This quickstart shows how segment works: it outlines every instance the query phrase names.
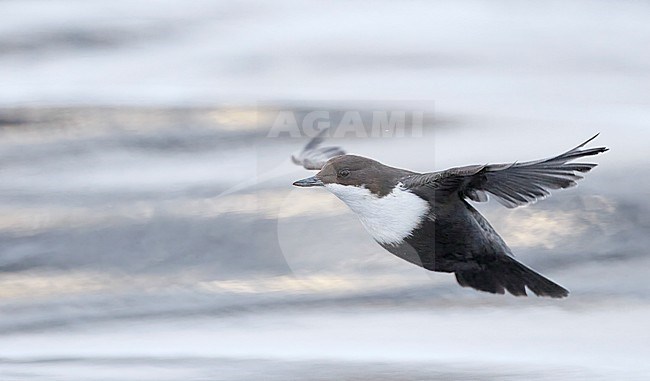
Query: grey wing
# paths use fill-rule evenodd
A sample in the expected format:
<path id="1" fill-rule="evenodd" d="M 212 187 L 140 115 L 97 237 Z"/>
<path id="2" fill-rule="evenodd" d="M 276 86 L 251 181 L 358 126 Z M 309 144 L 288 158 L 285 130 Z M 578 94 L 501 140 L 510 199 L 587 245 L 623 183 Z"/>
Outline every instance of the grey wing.
<path id="1" fill-rule="evenodd" d="M 487 201 L 487 193 L 496 197 L 497 201 L 508 208 L 512 208 L 534 202 L 548 196 L 551 190 L 571 187 L 576 185 L 576 181 L 582 179 L 581 173 L 586 173 L 598 165 L 594 163 L 571 163 L 576 159 L 599 154 L 609 149 L 605 147 L 601 147 L 586 149 L 581 149 L 599 135 L 597 134 L 584 143 L 560 155 L 547 159 L 518 163 L 486 165 L 478 165 L 455 168 L 443 171 L 411 176 L 403 180 L 404 185 L 408 188 L 419 190 L 424 193 L 433 192 L 436 197 L 457 193 L 464 197 L 480 202 Z"/>
<path id="2" fill-rule="evenodd" d="M 307 144 L 300 153 L 292 155 L 292 160 L 295 164 L 303 166 L 305 169 L 314 170 L 320 170 L 330 158 L 346 154 L 344 150 L 337 146 L 332 146 L 320 147 L 320 145 L 324 140 L 327 133 L 328 129 L 323 129 L 313 138 Z"/>

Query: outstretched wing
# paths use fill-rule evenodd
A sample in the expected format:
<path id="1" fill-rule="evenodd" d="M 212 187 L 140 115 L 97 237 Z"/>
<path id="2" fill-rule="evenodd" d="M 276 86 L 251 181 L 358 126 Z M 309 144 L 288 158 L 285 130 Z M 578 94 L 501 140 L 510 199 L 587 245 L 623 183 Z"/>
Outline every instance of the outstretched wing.
<path id="1" fill-rule="evenodd" d="M 585 173 L 598 165 L 593 163 L 570 163 L 574 160 L 608 151 L 607 147 L 601 147 L 586 149 L 581 149 L 599 135 L 597 134 L 584 143 L 560 155 L 548 159 L 519 163 L 467 166 L 436 172 L 410 176 L 404 179 L 403 183 L 405 187 L 423 192 L 425 194 L 433 193 L 432 197 L 444 197 L 457 192 L 462 197 L 481 202 L 488 201 L 487 193 L 491 194 L 504 206 L 512 208 L 534 202 L 548 196 L 551 190 L 571 187 L 576 185 L 576 181 L 583 178 L 578 173 Z"/>
<path id="2" fill-rule="evenodd" d="M 292 155 L 292 160 L 295 164 L 300 165 L 309 170 L 320 170 L 330 158 L 337 156 L 344 155 L 345 153 L 339 146 L 332 146 L 320 147 L 320 145 L 324 140 L 327 133 L 328 129 L 323 129 L 313 138 L 307 144 L 300 153 L 296 155 Z"/>

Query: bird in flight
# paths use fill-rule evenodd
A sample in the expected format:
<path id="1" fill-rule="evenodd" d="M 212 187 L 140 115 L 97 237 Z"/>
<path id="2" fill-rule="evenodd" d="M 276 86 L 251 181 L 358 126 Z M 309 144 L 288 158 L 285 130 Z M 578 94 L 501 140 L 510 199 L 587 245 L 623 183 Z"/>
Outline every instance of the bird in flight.
<path id="1" fill-rule="evenodd" d="M 490 224 L 468 201 L 486 202 L 489 194 L 508 209 L 529 204 L 549 195 L 551 190 L 571 187 L 597 164 L 572 162 L 577 159 L 607 152 L 607 147 L 583 148 L 599 135 L 562 154 L 542 160 L 504 164 L 474 165 L 427 173 L 420 173 L 388 166 L 368 158 L 347 154 L 340 147 L 320 147 L 328 130 L 321 130 L 292 161 L 308 169 L 320 171 L 314 176 L 297 181 L 292 184 L 301 187 L 324 187 L 345 203 L 359 218 L 362 224 L 377 243 L 394 255 L 431 271 L 453 273 L 461 286 L 492 293 L 504 294 L 506 290 L 516 296 L 527 296 L 526 287 L 538 296 L 560 298 L 568 296 L 569 291 L 516 260 L 511 250 Z"/>

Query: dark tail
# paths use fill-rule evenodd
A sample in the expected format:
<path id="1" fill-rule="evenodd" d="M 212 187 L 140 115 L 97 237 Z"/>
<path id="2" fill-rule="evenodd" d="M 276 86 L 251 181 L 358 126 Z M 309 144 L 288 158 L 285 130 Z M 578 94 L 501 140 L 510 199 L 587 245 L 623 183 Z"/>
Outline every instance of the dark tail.
<path id="1" fill-rule="evenodd" d="M 483 270 L 459 271 L 455 273 L 458 283 L 464 287 L 470 287 L 482 291 L 493 293 L 504 294 L 505 290 L 516 296 L 527 296 L 526 287 L 538 296 L 557 298 L 568 297 L 569 291 L 538 273 L 510 257 L 506 257 L 486 265 Z"/>

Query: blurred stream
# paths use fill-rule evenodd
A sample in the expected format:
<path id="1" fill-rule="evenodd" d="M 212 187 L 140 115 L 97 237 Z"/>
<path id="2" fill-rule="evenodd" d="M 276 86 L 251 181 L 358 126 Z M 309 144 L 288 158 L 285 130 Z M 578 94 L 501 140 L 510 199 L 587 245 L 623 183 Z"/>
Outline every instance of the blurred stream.
<path id="1" fill-rule="evenodd" d="M 157 1 L 30 1 L 0 0 L 0 380 L 239 380 L 259 378 L 283 380 L 524 379 L 648 379 L 650 347 L 650 256 L 650 183 L 647 164 L 650 114 L 650 6 L 642 2 L 412 2 L 273 2 Z M 612 150 L 593 160 L 601 164 L 573 189 L 556 191 L 550 199 L 510 211 L 493 202 L 477 205 L 521 260 L 571 290 L 569 299 L 557 300 L 490 295 L 459 287 L 450 274 L 432 274 L 393 257 L 376 245 L 342 203 L 321 189 L 294 189 L 290 184 L 308 172 L 291 164 L 288 156 L 306 144 L 306 138 L 268 137 L 274 115 L 283 110 L 298 114 L 313 110 L 370 112 L 402 105 L 433 113 L 434 120 L 421 137 L 381 138 L 332 138 L 331 143 L 394 166 L 424 171 L 469 164 L 537 159 L 562 152 L 601 132 L 592 145 L 606 145 Z"/>

